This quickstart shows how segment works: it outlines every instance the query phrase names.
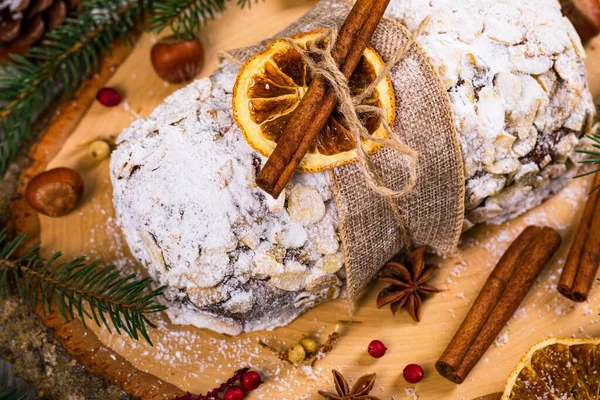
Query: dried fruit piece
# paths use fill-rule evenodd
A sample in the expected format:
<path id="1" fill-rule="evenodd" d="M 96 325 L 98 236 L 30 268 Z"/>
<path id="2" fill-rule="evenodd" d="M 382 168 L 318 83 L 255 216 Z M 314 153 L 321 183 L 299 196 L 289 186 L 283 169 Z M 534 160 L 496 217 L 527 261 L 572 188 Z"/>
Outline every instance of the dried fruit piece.
<path id="1" fill-rule="evenodd" d="M 242 377 L 240 381 L 242 386 L 245 390 L 251 391 L 256 389 L 261 383 L 262 385 L 262 380 L 260 375 L 257 372 L 253 371 L 247 371 Z"/>
<path id="2" fill-rule="evenodd" d="M 310 231 L 313 242 L 321 254 L 335 254 L 339 249 L 339 240 L 334 227 L 329 221 L 323 221 L 317 225 L 313 226 Z"/>
<path id="3" fill-rule="evenodd" d="M 227 389 L 224 394 L 224 400 L 243 400 L 245 396 L 243 390 L 240 388 L 235 386 Z"/>
<path id="4" fill-rule="evenodd" d="M 306 242 L 308 235 L 306 231 L 302 225 L 297 223 L 293 223 L 284 226 L 281 232 L 277 233 L 276 238 L 277 242 L 287 249 L 293 249 L 302 247 Z"/>
<path id="5" fill-rule="evenodd" d="M 409 364 L 404 368 L 403 372 L 403 376 L 405 380 L 409 383 L 415 384 L 420 382 L 423 378 L 424 374 L 423 368 L 417 364 Z"/>
<path id="6" fill-rule="evenodd" d="M 508 379 L 501 400 L 550 399 L 595 399 L 600 390 L 600 338 L 582 339 L 575 338 L 569 339 L 562 339 L 550 338 L 535 345 L 525 354 L 513 371 Z"/>
<path id="7" fill-rule="evenodd" d="M 377 340 L 372 340 L 368 346 L 368 353 L 374 358 L 380 358 L 384 356 L 387 350 L 387 347 L 381 341 Z"/>
<path id="8" fill-rule="evenodd" d="M 516 70 L 524 74 L 531 75 L 537 75 L 542 74 L 547 71 L 552 67 L 553 61 L 551 55 L 542 54 L 535 44 L 531 43 L 526 43 L 528 44 L 517 45 L 510 47 L 510 57 L 512 64 Z"/>
<path id="9" fill-rule="evenodd" d="M 109 107 L 113 107 L 118 105 L 121 101 L 121 95 L 113 88 L 106 87 L 99 90 L 97 94 L 96 98 L 99 102 L 105 106 Z"/>
<path id="10" fill-rule="evenodd" d="M 233 114 L 248 143 L 256 150 L 267 157 L 271 154 L 286 124 L 307 90 L 313 77 L 299 53 L 284 40 L 278 40 L 267 47 L 265 51 L 251 58 L 241 69 L 234 88 L 233 105 Z M 303 159 L 298 168 L 302 172 L 316 172 L 353 162 L 357 157 L 355 144 L 343 118 L 338 112 L 334 112 L 326 123 L 309 152 Z M 356 95 L 361 92 L 373 81 L 384 65 L 379 55 L 372 48 L 367 48 L 357 68 L 349 81 L 352 93 Z M 393 87 L 389 77 L 380 82 L 373 94 L 365 100 L 366 104 L 380 106 L 385 110 L 388 124 L 393 125 L 395 114 L 395 104 Z M 366 128 L 374 137 L 385 138 L 387 134 L 378 117 L 373 114 L 362 114 L 361 118 Z M 321 30 L 297 35 L 292 38 L 299 46 L 304 47 L 321 35 Z M 370 154 L 377 151 L 380 146 L 372 142 L 362 143 Z"/>
<path id="11" fill-rule="evenodd" d="M 265 201 L 269 210 L 273 213 L 278 213 L 282 211 L 283 211 L 285 203 L 286 196 L 285 192 L 285 188 L 281 193 L 279 197 L 276 199 L 271 196 L 266 196 Z"/>
<path id="12" fill-rule="evenodd" d="M 252 292 L 236 291 L 231 294 L 231 298 L 222 304 L 223 308 L 228 311 L 232 313 L 245 313 L 250 311 L 255 304 L 255 300 Z"/>
<path id="13" fill-rule="evenodd" d="M 224 247 L 216 248 L 204 248 L 195 261 L 194 266 L 185 273 L 183 275 L 196 286 L 203 288 L 212 288 L 220 283 L 231 273 L 233 268 L 230 264 L 229 255 Z"/>
<path id="14" fill-rule="evenodd" d="M 225 164 L 220 167 L 217 177 L 218 185 L 220 189 L 225 189 L 229 184 L 233 178 L 234 173 L 233 162 L 229 159 Z"/>
<path id="15" fill-rule="evenodd" d="M 69 168 L 56 168 L 44 172 L 34 177 L 28 185 L 26 191 L 26 199 L 29 205 L 39 213 L 52 217 L 58 217 L 66 215 L 74 209 L 79 203 L 84 191 L 84 181 L 79 173 Z"/>

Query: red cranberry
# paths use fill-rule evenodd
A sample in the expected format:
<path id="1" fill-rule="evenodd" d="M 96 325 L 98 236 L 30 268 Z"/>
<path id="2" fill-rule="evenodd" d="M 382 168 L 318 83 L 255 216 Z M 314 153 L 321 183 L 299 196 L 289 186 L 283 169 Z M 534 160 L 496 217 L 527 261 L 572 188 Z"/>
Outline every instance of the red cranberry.
<path id="1" fill-rule="evenodd" d="M 372 357 L 377 358 L 382 358 L 385 353 L 387 349 L 386 347 L 381 341 L 377 340 L 372 340 L 374 341 L 371 341 L 368 347 L 368 352 Z"/>
<path id="2" fill-rule="evenodd" d="M 112 107 L 116 106 L 120 103 L 121 99 L 121 95 L 113 88 L 106 87 L 99 90 L 97 94 L 96 99 L 103 105 L 108 107 Z"/>
<path id="3" fill-rule="evenodd" d="M 244 398 L 244 393 L 240 387 L 234 386 L 235 387 L 231 387 L 225 391 L 224 396 L 224 400 L 243 400 Z"/>
<path id="4" fill-rule="evenodd" d="M 403 373 L 404 379 L 409 383 L 415 384 L 420 382 L 423 378 L 424 374 L 423 368 L 417 364 L 410 364 L 405 367 Z"/>
<path id="5" fill-rule="evenodd" d="M 246 390 L 251 391 L 257 388 L 262 382 L 261 377 L 257 372 L 253 371 L 248 371 L 243 375 L 241 379 L 241 383 L 242 387 Z"/>

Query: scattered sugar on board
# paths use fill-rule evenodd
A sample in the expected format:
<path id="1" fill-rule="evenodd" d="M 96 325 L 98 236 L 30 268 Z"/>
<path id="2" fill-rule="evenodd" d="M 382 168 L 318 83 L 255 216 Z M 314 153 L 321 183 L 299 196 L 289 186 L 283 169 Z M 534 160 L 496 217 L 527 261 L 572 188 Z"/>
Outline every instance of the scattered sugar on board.
<path id="1" fill-rule="evenodd" d="M 188 330 L 180 331 L 171 327 L 166 320 L 159 319 L 160 343 L 153 349 L 143 350 L 141 359 L 151 356 L 158 362 L 167 364 L 175 370 L 192 366 L 195 372 L 186 372 L 188 377 L 198 379 L 204 371 L 217 371 L 225 380 L 235 368 L 247 365 L 258 370 L 272 383 L 256 392 L 260 398 L 270 398 L 271 388 L 282 394 L 290 385 L 298 383 L 294 373 L 278 362 L 272 363 L 265 362 L 265 352 L 257 346 L 254 340 L 232 338 L 222 339 L 211 337 L 198 330 Z M 554 296 L 548 301 L 548 294 L 555 294 L 555 287 L 563 260 L 557 260 L 558 266 L 541 278 L 534 287 L 535 296 L 529 296 L 516 313 L 513 320 L 546 318 L 553 315 L 555 323 L 572 313 L 588 317 L 596 314 L 595 310 L 587 304 L 573 306 L 559 295 Z M 512 228 L 499 230 L 494 235 L 482 235 L 466 239 L 462 245 L 469 247 L 481 246 L 497 260 L 521 230 Z M 105 235 L 115 239 L 110 242 L 110 252 L 115 254 L 115 264 L 124 269 L 131 268 L 131 260 L 124 252 L 124 243 L 119 229 L 111 216 L 109 217 Z M 310 386 L 320 389 L 330 384 L 329 366 L 344 369 L 344 365 L 336 365 L 331 361 L 325 360 L 322 364 L 328 366 L 315 368 L 303 367 L 299 372 L 314 383 Z M 572 227 L 567 223 L 548 216 L 554 213 L 553 207 L 539 207 L 528 214 L 522 219 L 528 223 L 548 223 L 563 232 Z M 582 206 L 587 191 L 583 185 L 571 185 L 559 193 L 555 199 L 573 208 Z M 447 270 L 454 281 L 461 282 L 468 278 L 471 265 L 461 259 L 452 270 Z M 91 232 L 89 256 L 99 255 L 102 247 L 98 247 L 98 242 L 102 242 L 103 232 Z M 118 338 L 110 343 L 115 349 L 123 351 L 126 347 L 137 349 L 145 345 Z M 598 323 L 598 319 L 594 318 L 578 328 L 578 337 L 590 335 L 585 332 L 587 327 Z M 207 343 L 209 349 L 219 349 L 218 354 L 211 355 L 206 351 L 198 351 L 197 343 Z M 503 348 L 508 339 L 508 330 L 496 340 L 496 347 Z M 100 204 L 95 204 L 98 213 L 112 215 L 112 210 L 103 209 Z M 535 332 L 537 327 L 533 324 L 521 330 Z M 458 297 L 465 292 L 452 293 L 453 287 L 447 290 Z M 472 283 L 480 286 L 486 277 Z M 172 348 L 185 349 L 190 351 L 173 351 Z M 222 361 L 222 355 L 226 356 L 227 362 Z M 413 391 L 406 395 L 417 396 Z M 455 313 L 451 308 L 448 312 Z"/>
<path id="2" fill-rule="evenodd" d="M 405 394 L 410 397 L 409 398 L 413 400 L 417 400 L 418 399 L 418 395 L 415 389 L 413 388 L 405 388 Z"/>
<path id="3" fill-rule="evenodd" d="M 494 344 L 497 347 L 504 347 L 509 341 L 509 335 L 508 330 L 505 330 L 495 339 Z"/>

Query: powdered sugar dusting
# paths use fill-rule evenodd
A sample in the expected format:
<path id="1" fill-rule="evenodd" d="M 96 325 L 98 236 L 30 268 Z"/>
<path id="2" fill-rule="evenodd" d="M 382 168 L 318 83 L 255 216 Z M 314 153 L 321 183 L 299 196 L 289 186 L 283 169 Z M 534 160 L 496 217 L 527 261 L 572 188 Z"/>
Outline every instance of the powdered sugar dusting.
<path id="1" fill-rule="evenodd" d="M 462 146 L 465 166 L 467 222 L 465 228 L 484 221 L 502 222 L 538 205 L 546 197 L 554 193 L 568 181 L 557 179 L 576 167 L 577 157 L 572 153 L 583 133 L 590 131 L 594 105 L 585 80 L 584 50 L 570 22 L 561 14 L 559 2 L 554 0 L 472 0 L 458 1 L 436 0 L 399 0 L 391 2 L 386 14 L 403 22 L 413 32 L 428 15 L 432 22 L 418 40 L 433 60 L 448 90 Z"/>
<path id="2" fill-rule="evenodd" d="M 173 321 L 233 334 L 285 325 L 308 308 L 343 293 L 343 258 L 338 233 L 337 213 L 326 174 L 296 174 L 280 200 L 267 199 L 253 181 L 265 159 L 247 145 L 231 116 L 231 94 L 238 68 L 225 61 L 210 78 L 199 80 L 169 97 L 147 119 L 137 121 L 119 137 L 119 147 L 112 157 L 111 168 L 117 217 L 135 257 L 145 265 L 156 280 L 169 286 L 166 295 L 173 305 L 169 312 Z M 531 209 L 556 192 L 576 173 L 574 150 L 594 113 L 582 65 L 583 51 L 568 21 L 561 16 L 557 1 L 539 0 L 498 2 L 494 0 L 451 2 L 443 0 L 393 0 L 387 13 L 413 30 L 429 14 L 434 22 L 419 40 L 437 66 L 447 86 L 463 148 L 466 176 L 466 229 L 485 220 L 498 223 Z M 457 286 L 463 266 L 445 279 L 448 286 Z M 537 223 L 554 225 L 552 214 L 537 218 Z M 496 252 L 498 243 L 489 242 L 490 251 Z"/>
<path id="3" fill-rule="evenodd" d="M 247 145 L 230 114 L 231 92 L 237 70 L 234 65 L 226 65 L 209 79 L 200 80 L 172 95 L 146 119 L 137 121 L 121 135 L 111 163 L 117 215 L 134 255 L 149 266 L 149 272 L 161 283 L 169 286 L 166 295 L 175 305 L 169 311 L 172 320 L 232 334 L 257 329 L 267 329 L 285 324 L 309 307 L 339 295 L 342 282 L 336 275 L 343 265 L 337 233 L 337 219 L 326 174 L 296 175 L 279 200 L 268 199 L 253 181 L 265 159 Z"/>

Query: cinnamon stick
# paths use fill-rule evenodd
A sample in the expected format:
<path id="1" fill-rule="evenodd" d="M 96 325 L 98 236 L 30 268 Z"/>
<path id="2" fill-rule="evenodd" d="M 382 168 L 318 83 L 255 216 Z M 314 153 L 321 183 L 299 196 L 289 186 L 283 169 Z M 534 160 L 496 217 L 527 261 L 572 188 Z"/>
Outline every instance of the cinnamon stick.
<path id="1" fill-rule="evenodd" d="M 463 324 L 440 359 L 436 364 L 436 368 L 441 375 L 455 383 L 462 383 L 473 368 L 487 350 L 515 312 L 533 285 L 537 277 L 552 257 L 562 242 L 560 235 L 554 229 L 546 227 L 540 228 L 528 227 L 511 246 L 496 267 Z M 511 275 L 500 294 L 498 292 L 507 277 L 507 273 Z M 495 292 L 490 295 L 483 293 L 487 288 Z M 464 346 L 463 340 L 469 344 Z M 491 301 L 485 305 L 485 301 Z"/>
<path id="2" fill-rule="evenodd" d="M 600 196 L 600 190 L 596 190 L 589 197 L 563 269 L 558 286 L 558 291 L 566 297 L 577 302 L 582 302 L 586 300 L 596 275 L 599 263 L 598 252 L 600 248 L 599 234 L 600 212 L 598 208 L 598 200 Z M 597 173 L 592 184 L 592 189 L 596 188 L 600 183 L 600 173 Z M 592 236 L 591 229 L 594 221 L 596 221 L 595 230 Z"/>
<path id="3" fill-rule="evenodd" d="M 515 271 L 519 260 L 523 255 L 525 249 L 541 231 L 541 227 L 533 226 L 528 226 L 509 247 L 495 267 L 457 332 L 445 351 L 436 364 L 436 368 L 444 376 L 451 375 L 456 366 L 451 360 L 462 360 L 475 340 L 493 309 L 500 299 L 507 284 Z"/>
<path id="4" fill-rule="evenodd" d="M 337 100 L 332 90 L 328 88 L 328 83 L 320 74 L 312 82 L 307 92 L 293 113 L 278 142 L 276 147 L 256 179 L 257 185 L 272 196 L 277 198 L 306 154 L 336 106 Z M 335 45 L 332 51 L 332 57 L 344 75 L 349 79 L 357 67 L 363 54 L 386 10 L 390 0 L 358 0 L 355 4 L 339 32 Z"/>

